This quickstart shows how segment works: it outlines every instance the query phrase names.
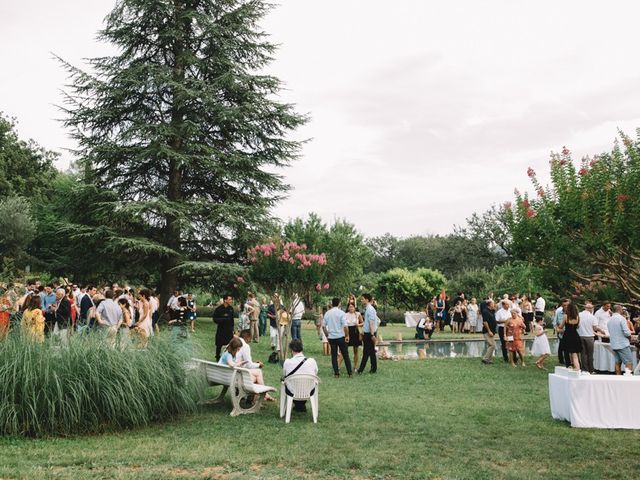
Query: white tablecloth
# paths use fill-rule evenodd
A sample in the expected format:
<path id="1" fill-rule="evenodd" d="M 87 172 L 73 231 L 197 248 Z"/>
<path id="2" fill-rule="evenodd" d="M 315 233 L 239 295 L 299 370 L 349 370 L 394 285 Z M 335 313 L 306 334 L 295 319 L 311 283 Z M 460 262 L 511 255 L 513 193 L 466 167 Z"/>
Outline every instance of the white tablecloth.
<path id="1" fill-rule="evenodd" d="M 600 371 L 604 371 L 615 372 L 615 357 L 609 343 L 603 343 L 597 340 L 594 344 L 594 369 Z M 637 361 L 635 347 L 631 347 L 634 369 L 638 363 Z"/>
<path id="2" fill-rule="evenodd" d="M 414 328 L 418 325 L 419 321 L 427 316 L 425 312 L 405 312 L 404 316 L 405 320 L 405 324 L 407 327 Z"/>
<path id="3" fill-rule="evenodd" d="M 560 373 L 549 374 L 549 395 L 552 418 L 570 422 L 572 427 L 587 428 L 601 428 L 640 429 L 640 418 L 637 414 L 636 409 L 637 402 L 640 398 L 640 376 L 582 375 L 577 377 L 565 376 Z"/>

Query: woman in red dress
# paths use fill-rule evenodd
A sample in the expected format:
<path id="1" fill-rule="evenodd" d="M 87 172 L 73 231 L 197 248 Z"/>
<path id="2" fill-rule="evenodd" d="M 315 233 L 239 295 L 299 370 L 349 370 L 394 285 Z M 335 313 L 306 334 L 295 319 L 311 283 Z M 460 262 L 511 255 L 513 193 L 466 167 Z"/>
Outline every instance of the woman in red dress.
<path id="1" fill-rule="evenodd" d="M 516 360 L 516 353 L 520 356 L 520 366 L 525 367 L 524 359 L 525 351 L 523 336 L 525 329 L 525 324 L 523 319 L 517 310 L 513 309 L 511 312 L 511 317 L 505 324 L 505 339 L 507 342 L 507 348 L 511 365 L 516 368 L 515 358 Z"/>

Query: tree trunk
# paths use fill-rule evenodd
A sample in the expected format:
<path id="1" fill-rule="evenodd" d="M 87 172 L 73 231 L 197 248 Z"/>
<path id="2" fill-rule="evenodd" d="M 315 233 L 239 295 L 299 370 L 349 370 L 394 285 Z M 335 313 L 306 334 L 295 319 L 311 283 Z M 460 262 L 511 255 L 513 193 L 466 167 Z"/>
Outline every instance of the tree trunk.
<path id="1" fill-rule="evenodd" d="M 182 93 L 175 88 L 172 95 L 173 101 L 170 126 L 171 135 L 169 145 L 174 154 L 169 160 L 169 174 L 167 188 L 167 199 L 171 202 L 180 202 L 182 198 L 182 183 L 183 179 L 181 162 L 175 157 L 183 151 L 184 145 L 183 131 L 184 125 L 184 114 L 185 100 Z M 165 224 L 163 240 L 165 245 L 170 248 L 176 253 L 165 258 L 162 264 L 160 290 L 160 298 L 162 309 L 166 305 L 172 293 L 178 286 L 178 277 L 175 268 L 180 261 L 179 253 L 181 249 L 180 240 L 180 219 L 172 214 L 166 214 L 165 219 Z M 185 47 L 184 38 L 187 34 L 188 25 L 185 21 L 180 19 L 184 6 L 181 0 L 174 0 L 174 22 L 180 33 L 177 37 L 173 48 L 175 61 L 173 69 L 173 82 L 180 84 L 184 83 L 185 77 Z"/>

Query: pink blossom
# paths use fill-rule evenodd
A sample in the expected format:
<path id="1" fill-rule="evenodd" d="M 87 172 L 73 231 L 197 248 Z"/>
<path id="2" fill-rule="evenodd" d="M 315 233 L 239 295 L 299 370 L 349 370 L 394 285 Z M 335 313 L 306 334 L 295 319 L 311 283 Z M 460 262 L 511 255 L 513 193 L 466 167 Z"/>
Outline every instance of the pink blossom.
<path id="1" fill-rule="evenodd" d="M 543 197 L 545 196 L 545 192 L 544 189 L 540 188 L 537 191 L 537 193 L 539 197 Z"/>
<path id="2" fill-rule="evenodd" d="M 527 175 L 531 178 L 535 177 L 535 170 L 534 172 L 533 168 L 529 167 L 527 171 Z"/>
<path id="3" fill-rule="evenodd" d="M 563 166 L 567 164 L 567 160 L 563 159 L 559 161 L 559 163 L 562 167 Z"/>
<path id="4" fill-rule="evenodd" d="M 326 290 L 328 290 L 330 287 L 329 283 L 325 283 L 323 287 Z"/>
<path id="5" fill-rule="evenodd" d="M 523 207 L 526 209 L 528 209 L 530 205 L 530 204 L 527 198 L 525 198 L 522 202 Z"/>
<path id="6" fill-rule="evenodd" d="M 529 207 L 526 213 L 528 218 L 532 218 L 536 216 L 537 214 L 538 213 L 534 210 L 530 208 Z"/>
<path id="7" fill-rule="evenodd" d="M 563 146 L 562 153 L 563 156 L 569 156 L 571 152 L 569 150 L 566 146 Z"/>
<path id="8" fill-rule="evenodd" d="M 594 159 L 590 161 L 589 164 L 590 167 L 592 167 L 599 161 L 596 159 Z"/>
<path id="9" fill-rule="evenodd" d="M 506 202 L 504 202 L 503 206 L 505 210 L 511 209 L 512 207 L 512 203 L 508 201 Z"/>
<path id="10" fill-rule="evenodd" d="M 315 287 L 316 291 L 320 292 L 322 288 L 320 284 L 318 282 Z"/>
<path id="11" fill-rule="evenodd" d="M 621 203 L 623 203 L 629 200 L 631 198 L 627 195 L 623 194 L 619 194 L 617 197 L 617 201 Z"/>
<path id="12" fill-rule="evenodd" d="M 578 171 L 579 175 L 583 176 L 587 174 L 588 173 L 588 169 L 584 167 L 583 167 Z"/>

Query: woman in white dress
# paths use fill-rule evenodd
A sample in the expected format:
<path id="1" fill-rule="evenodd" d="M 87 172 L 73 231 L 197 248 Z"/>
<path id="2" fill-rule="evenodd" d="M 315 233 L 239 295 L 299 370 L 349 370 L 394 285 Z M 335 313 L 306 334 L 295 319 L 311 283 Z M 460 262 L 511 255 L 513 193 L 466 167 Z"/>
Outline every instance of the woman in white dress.
<path id="1" fill-rule="evenodd" d="M 471 333 L 476 332 L 482 332 L 482 322 L 479 315 L 479 309 L 476 298 L 472 298 L 470 303 L 467 307 L 467 314 Z"/>
<path id="2" fill-rule="evenodd" d="M 544 369 L 544 363 L 546 359 L 551 353 L 548 339 L 544 329 L 544 319 L 539 319 L 535 325 L 534 330 L 535 339 L 532 346 L 531 353 L 534 356 L 540 356 L 536 361 L 536 367 L 540 369 Z"/>

